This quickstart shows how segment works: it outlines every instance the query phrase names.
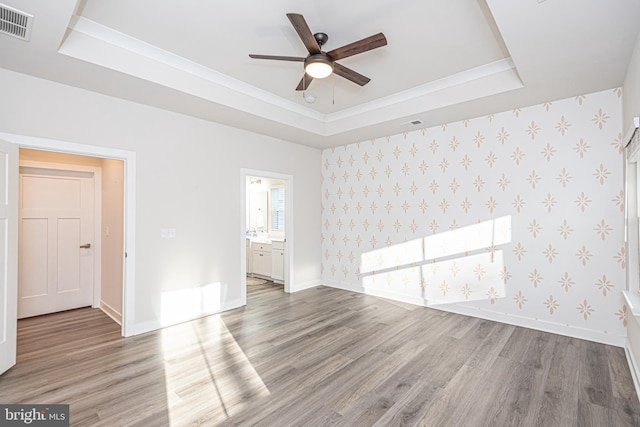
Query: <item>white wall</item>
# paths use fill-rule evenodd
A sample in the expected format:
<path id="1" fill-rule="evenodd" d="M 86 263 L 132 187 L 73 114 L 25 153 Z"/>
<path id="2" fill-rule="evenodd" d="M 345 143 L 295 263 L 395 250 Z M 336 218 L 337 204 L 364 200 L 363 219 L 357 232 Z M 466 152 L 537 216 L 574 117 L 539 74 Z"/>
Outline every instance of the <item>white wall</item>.
<path id="1" fill-rule="evenodd" d="M 101 237 L 102 249 L 101 290 L 101 308 L 121 324 L 123 308 L 123 273 L 124 251 L 124 162 L 120 160 L 108 159 L 102 159 L 101 163 L 102 169 L 102 218 Z"/>
<path id="2" fill-rule="evenodd" d="M 613 90 L 567 99 L 323 151 L 323 282 L 329 285 L 374 294 L 448 310 L 621 346 L 624 344 L 626 315 L 621 292 L 624 288 L 624 204 L 621 139 L 622 125 L 622 90 Z"/>
<path id="3" fill-rule="evenodd" d="M 240 301 L 241 234 L 240 168 L 272 171 L 292 175 L 294 179 L 294 284 L 317 281 L 320 277 L 320 151 L 205 121 L 69 87 L 5 70 L 0 70 L 0 79 L 3 83 L 3 101 L 0 107 L 0 132 L 34 136 L 85 144 L 135 151 L 137 164 L 135 323 L 138 332 L 197 315 L 202 306 L 190 300 L 199 295 L 207 298 L 206 311 L 237 306 Z M 160 239 L 161 228 L 176 228 L 176 239 Z"/>

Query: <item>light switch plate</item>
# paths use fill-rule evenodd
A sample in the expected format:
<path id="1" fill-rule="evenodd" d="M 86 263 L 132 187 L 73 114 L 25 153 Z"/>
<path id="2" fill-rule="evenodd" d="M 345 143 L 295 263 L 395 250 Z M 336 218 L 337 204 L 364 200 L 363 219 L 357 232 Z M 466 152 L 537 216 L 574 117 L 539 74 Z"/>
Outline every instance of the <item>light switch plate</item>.
<path id="1" fill-rule="evenodd" d="M 161 229 L 161 238 L 176 238 L 176 229 L 174 228 L 165 228 Z"/>

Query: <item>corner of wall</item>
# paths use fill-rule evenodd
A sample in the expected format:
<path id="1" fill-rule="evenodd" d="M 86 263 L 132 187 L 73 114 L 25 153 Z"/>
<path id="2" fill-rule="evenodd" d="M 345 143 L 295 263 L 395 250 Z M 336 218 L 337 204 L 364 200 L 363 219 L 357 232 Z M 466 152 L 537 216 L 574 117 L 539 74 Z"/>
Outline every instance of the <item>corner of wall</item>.
<path id="1" fill-rule="evenodd" d="M 122 326 L 122 313 L 111 306 L 103 300 L 101 300 L 100 303 L 100 307 L 99 307 L 103 312 L 117 323 Z"/>
<path id="2" fill-rule="evenodd" d="M 624 189 L 622 173 L 622 92 L 617 88 L 399 134 L 323 152 L 322 227 L 323 281 L 330 286 L 422 304 L 438 297 L 447 303 L 435 308 L 619 346 L 624 346 L 624 305 L 621 293 L 625 275 L 624 222 Z M 492 224 L 486 232 L 483 224 Z"/>
<path id="3" fill-rule="evenodd" d="M 168 323 L 161 322 L 160 319 L 156 319 L 148 321 L 136 323 L 133 330 L 132 336 L 139 335 L 186 322 L 212 315 L 239 308 L 245 305 L 241 299 L 235 299 L 233 300 L 225 301 L 222 307 L 218 310 L 208 312 L 198 313 L 195 315 L 187 317 Z"/>
<path id="4" fill-rule="evenodd" d="M 308 281 L 306 282 L 293 284 L 290 290 L 291 293 L 297 292 L 308 289 L 320 286 L 322 285 L 322 283 L 320 279 L 315 279 L 317 280 Z"/>

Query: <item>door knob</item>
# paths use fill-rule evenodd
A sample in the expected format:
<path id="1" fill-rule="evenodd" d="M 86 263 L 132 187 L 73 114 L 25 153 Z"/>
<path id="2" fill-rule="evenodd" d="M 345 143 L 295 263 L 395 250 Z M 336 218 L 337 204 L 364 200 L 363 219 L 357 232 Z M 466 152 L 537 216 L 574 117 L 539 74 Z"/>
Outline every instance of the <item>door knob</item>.
<path id="1" fill-rule="evenodd" d="M 86 243 L 88 244 L 81 245 L 80 248 L 87 249 L 88 249 L 92 246 L 91 245 L 90 243 Z"/>

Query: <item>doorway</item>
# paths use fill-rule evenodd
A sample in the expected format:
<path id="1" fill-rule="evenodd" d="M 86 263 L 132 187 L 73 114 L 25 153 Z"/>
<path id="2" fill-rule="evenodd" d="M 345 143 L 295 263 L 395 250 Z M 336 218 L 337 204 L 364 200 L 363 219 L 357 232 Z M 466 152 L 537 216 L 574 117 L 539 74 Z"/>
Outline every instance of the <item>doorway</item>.
<path id="1" fill-rule="evenodd" d="M 0 311 L 0 327 L 5 333 L 0 335 L 0 372 L 4 372 L 16 363 L 17 336 L 15 332 L 17 324 L 17 298 L 18 218 L 18 148 L 39 150 L 56 153 L 76 154 L 123 161 L 124 215 L 124 244 L 123 301 L 121 334 L 126 337 L 135 335 L 135 259 L 136 153 L 129 151 L 97 146 L 86 145 L 57 140 L 0 132 L 0 157 L 4 157 L 4 170 L 0 170 L 4 185 L 0 186 L 4 193 L 2 199 L 5 203 L 0 205 L 0 222 L 4 222 L 4 234 L 0 233 L 5 241 L 4 248 L 9 250 L 4 253 L 5 267 L 4 282 L 0 281 L 0 305 L 6 308 Z"/>
<path id="2" fill-rule="evenodd" d="M 124 166 L 123 161 L 40 150 L 20 148 L 19 234 L 19 266 L 18 319 L 88 306 L 100 309 L 122 327 L 124 204 Z"/>
<path id="3" fill-rule="evenodd" d="M 19 152 L 19 206 L 19 266 L 18 319 L 88 306 L 100 309 L 122 327 L 124 248 L 124 161 L 97 157 L 21 148 Z"/>
<path id="4" fill-rule="evenodd" d="M 121 334 L 126 337 L 136 335 L 135 321 L 135 265 L 136 255 L 135 246 L 136 188 L 136 152 L 105 147 L 80 144 L 57 140 L 5 133 L 0 133 L 0 138 L 22 149 L 33 149 L 55 154 L 72 154 L 91 157 L 100 159 L 104 162 L 120 161 L 123 167 L 124 209 L 121 219 L 123 224 L 124 252 L 124 262 L 122 275 L 123 281 L 120 295 L 122 299 L 121 328 Z"/>
<path id="5" fill-rule="evenodd" d="M 247 281 L 255 278 L 283 284 L 285 292 L 291 293 L 293 248 L 293 176 L 273 172 L 247 169 L 241 169 L 241 222 L 240 226 L 241 244 L 241 299 L 246 305 Z"/>

